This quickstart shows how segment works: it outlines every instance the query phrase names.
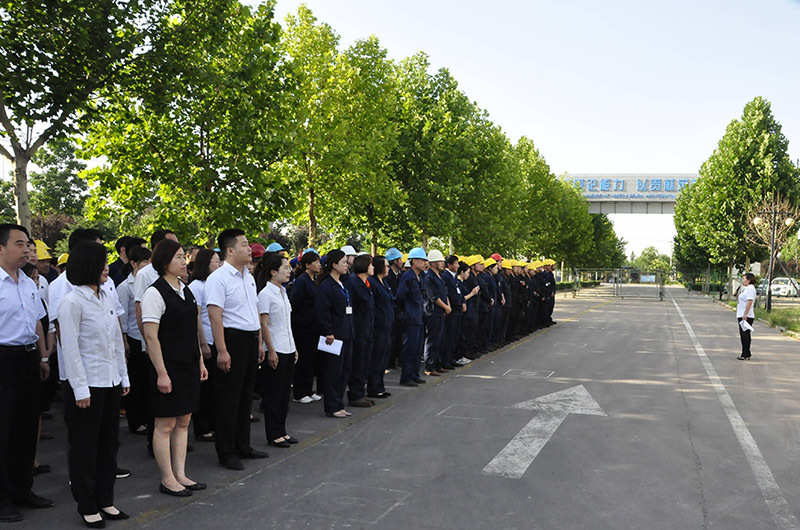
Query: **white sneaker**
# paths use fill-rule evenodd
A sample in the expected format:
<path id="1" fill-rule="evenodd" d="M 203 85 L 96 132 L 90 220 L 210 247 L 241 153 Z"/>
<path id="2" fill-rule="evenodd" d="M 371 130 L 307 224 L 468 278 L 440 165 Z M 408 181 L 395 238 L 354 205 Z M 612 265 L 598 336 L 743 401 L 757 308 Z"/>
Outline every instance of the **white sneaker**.
<path id="1" fill-rule="evenodd" d="M 459 359 L 456 363 L 462 366 L 464 366 L 471 363 L 471 360 L 466 358 L 467 357 L 463 357 Z"/>
<path id="2" fill-rule="evenodd" d="M 315 393 L 313 393 L 310 397 L 311 400 L 314 401 L 318 401 L 322 399 L 322 396 L 320 396 Z"/>
<path id="3" fill-rule="evenodd" d="M 309 396 L 305 396 L 300 399 L 295 399 L 292 401 L 303 404 L 308 404 L 313 402 L 314 400 Z"/>

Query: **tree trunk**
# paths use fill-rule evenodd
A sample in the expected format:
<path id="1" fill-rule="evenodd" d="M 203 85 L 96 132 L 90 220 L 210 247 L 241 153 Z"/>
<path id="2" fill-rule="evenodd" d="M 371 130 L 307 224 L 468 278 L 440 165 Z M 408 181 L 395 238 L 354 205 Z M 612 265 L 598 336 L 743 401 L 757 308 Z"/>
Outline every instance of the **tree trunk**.
<path id="1" fill-rule="evenodd" d="M 31 215 L 29 203 L 27 166 L 30 159 L 26 152 L 20 152 L 15 149 L 14 163 L 15 167 L 14 192 L 17 215 L 17 222 L 31 231 L 32 229 Z"/>
<path id="2" fill-rule="evenodd" d="M 455 250 L 452 236 L 450 236 L 449 239 L 449 253 L 450 255 L 454 255 L 455 254 Z"/>
<path id="3" fill-rule="evenodd" d="M 428 237 L 424 229 L 423 229 L 421 237 L 421 245 L 423 249 L 427 252 L 428 248 Z"/>
<path id="4" fill-rule="evenodd" d="M 315 191 L 313 187 L 309 187 L 308 213 L 309 217 L 309 224 L 308 245 L 312 248 L 317 245 L 317 223 L 315 213 Z"/>

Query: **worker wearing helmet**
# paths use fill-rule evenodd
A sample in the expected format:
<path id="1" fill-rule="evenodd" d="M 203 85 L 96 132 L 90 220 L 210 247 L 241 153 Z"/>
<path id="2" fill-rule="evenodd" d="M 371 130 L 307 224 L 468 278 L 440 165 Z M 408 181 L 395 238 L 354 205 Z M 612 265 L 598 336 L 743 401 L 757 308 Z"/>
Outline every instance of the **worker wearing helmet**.
<path id="1" fill-rule="evenodd" d="M 399 317 L 403 332 L 403 353 L 402 351 L 400 385 L 414 387 L 426 382 L 420 377 L 419 370 L 424 348 L 424 325 L 423 321 L 424 303 L 420 276 L 427 269 L 428 263 L 427 256 L 423 248 L 417 247 L 410 251 L 408 257 L 410 268 L 403 275 L 400 280 L 396 296 L 400 311 Z"/>

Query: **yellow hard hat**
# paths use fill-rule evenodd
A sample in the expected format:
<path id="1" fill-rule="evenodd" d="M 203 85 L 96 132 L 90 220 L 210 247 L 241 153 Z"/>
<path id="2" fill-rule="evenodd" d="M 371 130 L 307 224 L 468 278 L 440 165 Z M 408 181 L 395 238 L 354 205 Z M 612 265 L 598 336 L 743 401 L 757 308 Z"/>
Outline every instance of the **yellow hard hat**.
<path id="1" fill-rule="evenodd" d="M 544 264 L 544 262 L 539 260 L 537 260 L 533 262 L 534 268 L 541 268 Z"/>
<path id="2" fill-rule="evenodd" d="M 504 269 L 512 270 L 512 260 L 511 260 L 506 259 L 502 261 L 501 266 Z"/>
<path id="3" fill-rule="evenodd" d="M 553 260 L 548 258 L 543 261 L 543 265 L 553 265 L 557 263 Z"/>
<path id="4" fill-rule="evenodd" d="M 408 253 L 406 253 L 402 255 L 402 260 L 405 264 L 406 261 L 408 261 Z"/>
<path id="5" fill-rule="evenodd" d="M 478 254 L 471 256 L 477 259 L 477 262 L 481 262 L 485 261 L 485 259 L 482 255 Z"/>
<path id="6" fill-rule="evenodd" d="M 535 262 L 531 262 L 526 265 L 526 268 L 529 270 L 535 270 Z"/>
<path id="7" fill-rule="evenodd" d="M 36 246 L 37 258 L 40 260 L 47 260 L 51 259 L 51 255 L 49 253 L 49 248 L 43 241 L 39 240 L 34 240 L 35 246 Z"/>
<path id="8" fill-rule="evenodd" d="M 463 261 L 467 266 L 471 266 L 478 262 L 476 256 L 472 255 L 464 257 L 461 261 Z"/>
<path id="9" fill-rule="evenodd" d="M 57 264 L 59 266 L 63 265 L 67 263 L 69 257 L 69 253 L 64 253 L 60 255 L 58 259 Z"/>
<path id="10" fill-rule="evenodd" d="M 488 258 L 483 262 L 485 267 L 487 267 L 487 268 L 497 264 L 497 261 L 492 258 Z"/>

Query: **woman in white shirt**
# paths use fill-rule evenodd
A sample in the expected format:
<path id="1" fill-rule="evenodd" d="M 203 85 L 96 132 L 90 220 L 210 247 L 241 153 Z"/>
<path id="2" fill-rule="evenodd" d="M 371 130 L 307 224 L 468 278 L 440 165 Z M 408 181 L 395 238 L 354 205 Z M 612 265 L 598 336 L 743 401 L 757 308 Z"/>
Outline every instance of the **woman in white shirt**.
<path id="1" fill-rule="evenodd" d="M 109 278 L 105 246 L 95 242 L 84 242 L 75 246 L 71 252 L 67 268 L 67 278 L 74 288 L 61 302 L 58 312 L 64 371 L 68 385 L 64 385 L 65 419 L 68 428 L 69 450 L 69 472 L 72 494 L 78 504 L 78 510 L 87 526 L 94 528 L 104 528 L 103 518 L 115 520 L 129 517 L 114 506 L 114 489 L 119 432 L 119 413 L 121 396 L 128 393 L 129 387 L 123 340 L 116 309 L 116 302 L 99 287 Z"/>
<path id="2" fill-rule="evenodd" d="M 753 306 L 756 296 L 756 290 L 754 286 L 756 279 L 755 275 L 751 273 L 746 273 L 742 280 L 742 288 L 739 293 L 736 314 L 739 325 L 739 330 L 742 347 L 742 354 L 736 359 L 741 360 L 749 360 L 751 356 L 750 346 L 751 342 L 751 331 L 742 329 L 741 323 L 744 319 L 751 327 L 755 317 Z"/>
<path id="3" fill-rule="evenodd" d="M 218 253 L 210 249 L 200 249 L 194 259 L 194 267 L 192 273 L 192 280 L 189 286 L 200 309 L 200 316 L 203 329 L 209 348 L 202 352 L 206 366 L 211 367 L 216 366 L 217 355 L 207 309 L 205 285 L 209 275 L 220 267 L 221 261 Z M 194 435 L 196 440 L 203 442 L 215 442 L 214 427 L 213 370 L 209 370 L 208 379 L 201 384 L 199 409 L 193 416 Z"/>
<path id="4" fill-rule="evenodd" d="M 257 269 L 256 280 L 259 289 L 258 302 L 262 336 L 266 345 L 267 356 L 262 370 L 266 370 L 264 383 L 265 389 L 263 396 L 266 438 L 270 446 L 286 448 L 299 441 L 287 433 L 285 424 L 289 406 L 291 385 L 294 365 L 297 360 L 297 352 L 291 328 L 291 305 L 283 284 L 289 281 L 291 270 L 288 260 L 277 252 L 264 255 Z"/>
<path id="5" fill-rule="evenodd" d="M 131 272 L 117 287 L 117 293 L 125 313 L 121 318 L 123 334 L 127 337 L 129 347 L 128 366 L 129 377 L 131 381 L 131 391 L 125 400 L 126 417 L 130 433 L 146 435 L 148 432 L 148 427 L 152 422 L 152 413 L 149 402 L 149 387 L 148 382 L 150 361 L 143 347 L 143 338 L 137 322 L 135 307 L 134 288 L 135 278 L 140 269 L 150 264 L 151 251 L 143 246 L 133 247 L 128 255 Z"/>
<path id="6" fill-rule="evenodd" d="M 150 391 L 155 423 L 153 434 L 153 451 L 161 474 L 160 493 L 178 497 L 191 496 L 193 491 L 206 489 L 206 485 L 189 479 L 185 472 L 188 427 L 193 412 L 199 407 L 200 383 L 208 377 L 201 352 L 203 346 L 207 347 L 199 317 L 199 309 L 192 293 L 180 279 L 186 277 L 186 263 L 184 251 L 177 241 L 164 239 L 155 246 L 151 262 L 159 277 L 145 292 L 141 301 L 141 313 L 148 354 L 153 366 L 150 371 Z"/>

